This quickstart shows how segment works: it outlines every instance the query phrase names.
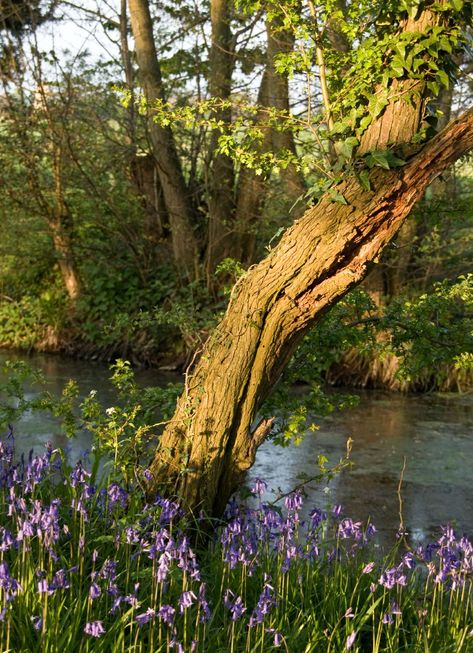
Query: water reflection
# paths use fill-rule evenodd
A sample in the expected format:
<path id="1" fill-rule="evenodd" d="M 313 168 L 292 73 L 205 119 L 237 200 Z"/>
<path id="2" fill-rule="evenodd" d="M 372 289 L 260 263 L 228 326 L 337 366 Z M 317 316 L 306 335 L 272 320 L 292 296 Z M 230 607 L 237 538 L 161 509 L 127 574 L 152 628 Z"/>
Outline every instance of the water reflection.
<path id="1" fill-rule="evenodd" d="M 315 459 L 322 450 L 333 464 L 344 455 L 347 438 L 353 438 L 352 468 L 343 472 L 326 487 L 311 487 L 308 502 L 324 506 L 335 503 L 343 504 L 346 513 L 356 519 L 371 520 L 381 532 L 381 538 L 386 543 L 392 541 L 400 522 L 397 490 L 405 459 L 405 468 L 401 494 L 403 502 L 403 521 L 413 540 L 419 540 L 436 533 L 439 525 L 449 522 L 458 526 L 462 530 L 471 531 L 473 524 L 473 493 L 471 467 L 473 456 L 473 396 L 406 396 L 391 394 L 363 393 L 357 407 L 324 419 L 318 432 L 308 435 L 301 445 L 277 452 L 267 442 L 260 450 L 251 478 L 259 476 L 271 479 L 273 488 L 280 488 L 284 493 L 297 484 L 297 476 L 302 471 L 310 475 L 316 468 Z"/>
<path id="2" fill-rule="evenodd" d="M 309 433 L 299 447 L 279 448 L 266 442 L 258 452 L 256 463 L 249 475 L 249 484 L 257 477 L 264 478 L 275 491 L 288 492 L 297 484 L 299 473 L 316 474 L 316 457 L 323 452 L 332 464 L 345 454 L 347 437 L 353 438 L 352 467 L 334 479 L 328 486 L 311 487 L 307 507 L 342 504 L 347 515 L 362 520 L 370 518 L 381 532 L 382 541 L 391 543 L 399 524 L 398 482 L 405 458 L 406 465 L 402 490 L 404 523 L 413 538 L 420 539 L 435 532 L 438 525 L 450 522 L 471 533 L 473 529 L 473 492 L 471 468 L 473 457 L 473 396 L 405 396 L 393 394 L 362 393 L 360 403 L 357 407 L 319 421 L 321 428 L 317 433 Z M 110 373 L 107 367 L 98 363 L 65 359 L 58 356 L 36 355 L 26 360 L 44 372 L 51 392 L 58 395 L 69 378 L 77 380 L 82 397 L 95 388 L 105 406 L 116 403 L 114 390 L 109 381 Z M 15 431 L 21 450 L 27 452 L 32 447 L 39 451 L 45 441 L 51 440 L 54 447 L 73 447 L 73 456 L 78 456 L 91 445 L 88 433 L 81 433 L 72 443 L 64 436 L 52 418 L 34 413 L 26 415 Z M 175 375 L 146 370 L 137 372 L 137 380 L 144 385 L 163 384 L 177 380 Z M 14 356 L 9 352 L 0 352 L 0 363 Z M 30 388 L 27 393 L 30 398 L 36 390 Z M 309 421 L 318 421 L 313 415 Z"/>
<path id="3" fill-rule="evenodd" d="M 41 371 L 46 379 L 46 386 L 42 388 L 30 384 L 26 385 L 25 398 L 30 401 L 41 389 L 45 389 L 58 398 L 66 384 L 71 378 L 77 382 L 79 390 L 79 400 L 84 399 L 91 390 L 96 390 L 98 398 L 105 407 L 115 405 L 117 401 L 116 392 L 110 381 L 111 373 L 107 365 L 92 361 L 84 361 L 62 357 L 57 355 L 37 354 L 30 356 L 18 353 L 0 351 L 0 368 L 6 360 L 22 360 L 33 368 Z M 31 448 L 36 453 L 42 452 L 44 443 L 50 440 L 54 448 L 59 448 L 70 451 L 72 461 L 83 456 L 84 452 L 90 450 L 91 441 L 90 436 L 86 431 L 79 432 L 73 440 L 68 439 L 60 429 L 58 420 L 45 413 L 27 412 L 19 424 L 14 425 L 14 433 L 18 452 L 29 452 Z M 149 370 L 137 370 L 136 380 L 142 385 L 163 385 L 180 380 L 177 375 Z"/>

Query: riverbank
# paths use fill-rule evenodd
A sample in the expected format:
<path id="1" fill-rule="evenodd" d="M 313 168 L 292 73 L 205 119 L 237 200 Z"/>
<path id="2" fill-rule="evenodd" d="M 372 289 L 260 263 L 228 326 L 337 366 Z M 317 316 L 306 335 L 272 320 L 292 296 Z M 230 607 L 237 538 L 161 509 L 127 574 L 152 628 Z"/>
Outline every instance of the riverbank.
<path id="1" fill-rule="evenodd" d="M 329 484 L 312 482 L 307 486 L 308 504 L 324 507 L 331 503 L 341 504 L 354 519 L 366 520 L 370 517 L 380 530 L 379 539 L 389 548 L 399 524 L 399 502 L 397 492 L 401 471 L 406 460 L 402 492 L 404 499 L 404 518 L 406 527 L 416 541 L 432 535 L 438 525 L 453 522 L 468 530 L 473 522 L 473 498 L 469 462 L 473 457 L 473 394 L 435 394 L 414 395 L 364 390 L 355 392 L 359 404 L 323 417 L 309 410 L 306 424 L 316 423 L 318 430 L 307 432 L 299 445 L 279 447 L 269 440 L 259 449 L 254 467 L 250 470 L 247 483 L 252 483 L 258 477 L 267 478 L 272 500 L 300 484 L 300 474 L 310 478 L 319 473 L 317 458 L 322 453 L 332 466 L 345 456 L 347 439 L 353 439 L 351 458 L 353 466 L 334 478 Z M 34 354 L 29 357 L 18 354 L 16 360 L 25 360 L 45 377 L 47 391 L 58 398 L 70 378 L 75 380 L 79 392 L 78 403 L 95 390 L 104 410 L 117 405 L 117 393 L 110 380 L 111 372 L 107 366 L 97 361 L 87 361 L 46 354 Z M 67 438 L 54 418 L 43 411 L 29 411 L 14 426 L 18 448 L 27 456 L 30 449 L 41 452 L 45 441 L 51 440 L 55 448 L 69 448 L 75 460 L 91 447 L 90 434 L 81 429 L 73 440 Z M 135 378 L 140 387 L 158 386 L 164 389 L 182 379 L 178 374 L 149 368 L 136 371 Z M 33 399 L 41 390 L 40 386 L 28 384 L 25 388 L 26 397 Z M 0 364 L 10 356 L 0 350 Z"/>
<path id="2" fill-rule="evenodd" d="M 411 393 L 442 392 L 457 392 L 461 393 L 473 391 L 473 369 L 459 369 L 451 364 L 435 370 L 427 368 L 412 378 L 407 378 L 400 373 L 401 365 L 400 358 L 393 354 L 377 355 L 364 349 L 351 348 L 325 370 L 322 376 L 323 381 L 330 387 L 379 390 L 392 392 Z M 1 352 L 24 355 L 43 354 L 68 357 L 73 360 L 92 361 L 107 365 L 118 359 L 129 360 L 136 369 L 150 368 L 160 371 L 171 371 L 182 374 L 194 357 L 193 352 L 185 347 L 183 342 L 176 337 L 173 347 L 165 351 L 153 349 L 152 343 L 148 343 L 145 338 L 100 346 L 70 334 L 62 336 L 52 330 L 46 330 L 45 337 L 35 342 L 22 343 L 13 347 L 8 343 L 0 343 Z"/>

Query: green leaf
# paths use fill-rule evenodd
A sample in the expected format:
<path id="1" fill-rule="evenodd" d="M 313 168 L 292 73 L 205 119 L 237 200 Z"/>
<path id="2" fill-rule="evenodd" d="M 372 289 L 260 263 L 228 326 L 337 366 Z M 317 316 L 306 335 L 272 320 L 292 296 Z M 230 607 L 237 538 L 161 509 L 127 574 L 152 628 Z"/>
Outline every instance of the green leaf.
<path id="1" fill-rule="evenodd" d="M 436 74 L 436 78 L 445 88 L 449 88 L 450 82 L 449 78 L 447 74 L 444 70 L 439 70 Z"/>
<path id="2" fill-rule="evenodd" d="M 344 132 L 348 129 L 349 126 L 347 122 L 348 121 L 337 121 L 335 123 L 330 131 L 332 135 L 345 133 Z"/>
<path id="3" fill-rule="evenodd" d="M 361 170 L 357 177 L 360 184 L 364 190 L 369 191 L 371 190 L 370 175 L 368 170 L 364 169 L 365 170 Z"/>
<path id="4" fill-rule="evenodd" d="M 370 169 L 376 166 L 389 170 L 390 166 L 388 160 L 388 151 L 374 150 L 367 155 L 366 159 L 366 163 Z"/>
<path id="5" fill-rule="evenodd" d="M 440 90 L 440 86 L 438 82 L 434 81 L 431 81 L 427 83 L 427 85 L 428 89 L 432 92 L 434 96 L 437 96 L 438 95 Z"/>
<path id="6" fill-rule="evenodd" d="M 341 193 L 334 190 L 330 191 L 329 190 L 329 194 L 331 201 L 345 205 L 349 205 L 345 197 Z"/>
<path id="7" fill-rule="evenodd" d="M 356 148 L 359 143 L 356 137 L 352 136 L 341 142 L 335 143 L 335 149 L 338 155 L 349 161 L 352 157 L 354 148 Z"/>
<path id="8" fill-rule="evenodd" d="M 389 151 L 387 153 L 387 160 L 391 168 L 394 167 L 399 167 L 405 165 L 406 161 L 396 156 L 393 152 Z"/>
<path id="9" fill-rule="evenodd" d="M 399 56 L 395 56 L 392 60 L 390 68 L 394 77 L 398 78 L 403 76 L 404 74 L 405 64 L 405 60 L 402 60 Z"/>
<path id="10" fill-rule="evenodd" d="M 366 129 L 371 123 L 373 119 L 371 115 L 367 115 L 362 118 L 360 122 L 359 129 L 359 133 L 363 133 Z"/>
<path id="11" fill-rule="evenodd" d="M 381 93 L 375 95 L 370 98 L 368 105 L 368 109 L 373 119 L 380 115 L 384 108 L 388 105 L 388 101 L 385 93 Z"/>

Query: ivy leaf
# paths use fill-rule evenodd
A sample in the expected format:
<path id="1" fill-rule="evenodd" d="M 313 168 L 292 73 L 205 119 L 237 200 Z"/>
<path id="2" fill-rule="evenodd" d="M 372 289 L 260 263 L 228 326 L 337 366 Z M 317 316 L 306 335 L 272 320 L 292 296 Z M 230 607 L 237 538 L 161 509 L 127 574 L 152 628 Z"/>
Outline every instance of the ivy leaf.
<path id="1" fill-rule="evenodd" d="M 360 122 L 358 133 L 363 133 L 366 129 L 371 123 L 373 119 L 371 115 L 367 115 L 362 118 Z"/>
<path id="2" fill-rule="evenodd" d="M 427 84 L 428 89 L 432 92 L 434 96 L 437 96 L 439 94 L 440 86 L 438 82 L 434 81 L 429 81 Z"/>
<path id="3" fill-rule="evenodd" d="M 393 75 L 397 78 L 403 76 L 404 72 L 404 70 L 406 67 L 406 61 L 400 57 L 399 56 L 395 56 L 392 60 L 391 64 L 391 68 Z"/>
<path id="4" fill-rule="evenodd" d="M 393 152 L 389 151 L 387 153 L 387 159 L 390 167 L 400 167 L 404 165 L 405 165 L 406 161 L 396 156 Z"/>
<path id="5" fill-rule="evenodd" d="M 331 136 L 332 135 L 341 134 L 347 130 L 349 126 L 346 120 L 344 121 L 339 121 L 335 122 L 335 123 L 330 131 Z"/>
<path id="6" fill-rule="evenodd" d="M 329 194 L 331 201 L 345 205 L 349 205 L 346 199 L 343 195 L 343 194 L 337 191 L 333 190 L 329 191 Z"/>
<path id="7" fill-rule="evenodd" d="M 369 191 L 371 190 L 371 185 L 369 175 L 369 171 L 363 168 L 357 176 L 359 182 L 361 186 L 364 190 Z"/>
<path id="8" fill-rule="evenodd" d="M 445 88 L 449 88 L 450 82 L 449 78 L 447 74 L 444 70 L 439 70 L 436 74 L 436 78 Z"/>
<path id="9" fill-rule="evenodd" d="M 387 151 L 375 150 L 367 154 L 366 161 L 367 166 L 371 169 L 376 166 L 389 170 L 390 166 L 388 160 Z"/>
<path id="10" fill-rule="evenodd" d="M 380 93 L 382 94 L 377 94 L 371 97 L 368 104 L 368 109 L 373 119 L 380 115 L 384 108 L 388 105 L 388 101 L 385 93 Z"/>
<path id="11" fill-rule="evenodd" d="M 394 167 L 399 167 L 405 164 L 406 162 L 395 155 L 389 150 L 374 150 L 368 154 L 365 160 L 368 167 L 372 168 L 376 166 L 388 170 Z"/>
<path id="12" fill-rule="evenodd" d="M 350 160 L 352 157 L 354 148 L 358 146 L 358 138 L 351 136 L 341 142 L 335 143 L 335 150 L 340 156 L 346 160 Z"/>

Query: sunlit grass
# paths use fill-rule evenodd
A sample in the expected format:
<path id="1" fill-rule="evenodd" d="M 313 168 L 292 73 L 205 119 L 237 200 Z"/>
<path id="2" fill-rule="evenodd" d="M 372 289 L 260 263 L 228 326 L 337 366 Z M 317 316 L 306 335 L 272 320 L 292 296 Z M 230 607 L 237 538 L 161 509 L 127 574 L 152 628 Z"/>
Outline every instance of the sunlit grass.
<path id="1" fill-rule="evenodd" d="M 264 503 L 265 484 L 259 480 L 252 490 L 260 505 L 249 509 L 233 503 L 207 543 L 196 548 L 192 545 L 197 524 L 188 520 L 175 502 L 159 497 L 147 504 L 138 488 L 128 492 L 112 481 L 96 489 L 82 462 L 70 468 L 59 452 L 46 448 L 44 455 L 15 462 L 13 437 L 7 438 L 0 447 L 0 651 L 43 652 L 47 653 L 83 651 L 112 652 L 260 652 L 281 649 L 292 653 L 362 651 L 454 653 L 473 650 L 473 620 L 471 594 L 473 545 L 446 526 L 437 542 L 411 551 L 399 546 L 382 561 L 374 555 L 375 528 L 351 521 L 337 505 L 329 514 L 314 508 L 306 522 L 301 521 L 302 497 L 297 493 L 287 497 L 282 511 Z"/>

